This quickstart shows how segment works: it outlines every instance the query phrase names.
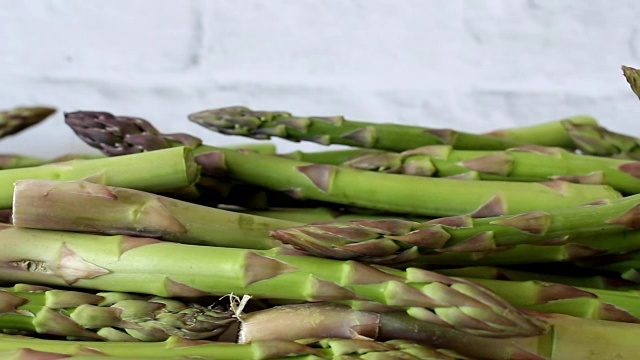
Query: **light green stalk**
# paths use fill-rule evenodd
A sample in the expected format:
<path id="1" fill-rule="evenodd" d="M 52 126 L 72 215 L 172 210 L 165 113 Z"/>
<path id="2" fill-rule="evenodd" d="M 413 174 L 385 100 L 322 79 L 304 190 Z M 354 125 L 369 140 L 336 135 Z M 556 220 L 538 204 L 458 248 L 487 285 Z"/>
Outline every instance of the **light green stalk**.
<path id="1" fill-rule="evenodd" d="M 268 236 L 269 231 L 282 227 L 299 225 L 298 223 L 245 214 L 196 204 L 150 193 L 121 187 L 113 187 L 82 181 L 20 180 L 15 184 L 13 207 L 13 224 L 17 226 L 44 229 L 144 236 L 158 238 L 165 240 L 191 244 L 256 249 L 268 249 L 283 245 L 278 241 Z"/>
<path id="2" fill-rule="evenodd" d="M 520 281 L 536 280 L 563 284 L 578 287 L 613 290 L 640 290 L 640 285 L 623 280 L 617 277 L 606 276 L 602 275 L 592 275 L 588 276 L 580 275 L 568 275 L 557 272 L 553 273 L 548 273 L 524 271 L 488 266 L 468 266 L 470 267 L 441 269 L 435 270 L 437 272 L 448 276 L 461 277 L 466 277 Z"/>
<path id="3" fill-rule="evenodd" d="M 527 126 L 523 126 L 494 130 L 483 135 L 489 135 L 521 142 L 528 144 L 563 148 L 568 149 L 575 149 L 576 146 L 573 140 L 569 135 L 563 123 L 569 122 L 574 124 L 599 125 L 596 119 L 587 115 L 577 115 L 557 120 L 538 123 Z"/>
<path id="4" fill-rule="evenodd" d="M 230 135 L 240 135 L 260 139 L 268 139 L 273 136 L 284 138 L 293 141 L 310 141 L 325 145 L 338 144 L 395 151 L 401 151 L 426 145 L 447 144 L 460 149 L 472 149 L 499 150 L 524 144 L 512 140 L 473 134 L 447 129 L 434 129 L 415 126 L 385 123 L 373 123 L 348 120 L 341 116 L 323 117 L 298 117 L 286 112 L 266 111 L 254 111 L 245 107 L 229 107 L 203 111 L 189 115 L 190 120 L 211 130 Z"/>
<path id="5" fill-rule="evenodd" d="M 640 349 L 640 342 L 636 341 L 640 333 L 640 325 L 636 324 L 580 318 L 563 315 L 539 313 L 535 314 L 551 324 L 551 331 L 539 336 L 502 339 L 483 338 L 433 324 L 418 322 L 405 314 L 396 312 L 388 313 L 380 313 L 365 311 L 357 311 L 334 304 L 303 304 L 301 305 L 288 305 L 246 314 L 242 317 L 241 340 L 293 339 L 310 336 L 328 336 L 348 338 L 363 336 L 384 341 L 384 339 L 406 339 L 442 349 L 448 349 L 475 359 L 499 360 L 516 359 L 544 360 L 607 359 L 636 359 Z"/>
<path id="6" fill-rule="evenodd" d="M 236 321 L 232 312 L 221 307 L 207 307 L 193 303 L 185 303 L 175 299 L 114 292 L 103 292 L 93 293 L 54 289 L 42 286 L 17 284 L 10 288 L 0 288 L 0 329 L 69 337 L 88 340 L 131 341 L 164 341 L 172 335 L 190 339 L 215 339 Z"/>
<path id="7" fill-rule="evenodd" d="M 372 261 L 377 257 L 386 257 L 396 254 L 392 244 L 401 249 L 415 249 L 425 255 L 436 255 L 449 252 L 467 252 L 484 253 L 510 246 L 526 244 L 564 244 L 574 242 L 598 249 L 624 249 L 628 245 L 627 251 L 638 245 L 638 237 L 632 232 L 639 228 L 640 194 L 590 205 L 570 207 L 512 215 L 475 219 L 468 215 L 440 218 L 421 223 L 413 221 L 398 219 L 335 221 L 311 224 L 287 229 L 274 230 L 270 233 L 274 238 L 315 255 L 319 256 Z M 633 239 L 623 244 L 609 243 L 598 240 L 615 234 L 624 234 Z"/>
<path id="8" fill-rule="evenodd" d="M 0 138 L 15 134 L 27 128 L 39 123 L 56 112 L 56 108 L 44 107 L 19 107 L 10 110 L 0 111 Z"/>
<path id="9" fill-rule="evenodd" d="M 141 153 L 118 157 L 88 160 L 76 160 L 40 166 L 24 168 L 0 170 L 0 208 L 11 208 L 13 193 L 14 182 L 23 179 L 87 180 L 93 182 L 117 186 L 133 188 L 153 192 L 167 192 L 193 185 L 199 176 L 199 170 L 193 159 L 193 154 L 191 150 L 185 147 L 178 147 L 155 152 Z"/>
<path id="10" fill-rule="evenodd" d="M 471 282 L 450 278 L 424 270 L 411 268 L 404 271 L 381 267 L 374 267 L 351 261 L 347 262 L 302 256 L 279 255 L 278 249 L 262 251 L 178 244 L 147 238 L 136 238 L 125 236 L 105 236 L 21 228 L 6 226 L 0 232 L 0 276 L 6 281 L 86 288 L 107 291 L 135 292 L 170 297 L 174 296 L 187 297 L 233 294 L 267 298 L 312 301 L 336 301 L 377 308 L 403 310 L 421 320 L 434 322 L 488 336 L 512 336 L 520 334 L 536 334 L 544 330 L 543 324 L 532 321 L 503 300 Z"/>
<path id="11" fill-rule="evenodd" d="M 247 344 L 223 343 L 199 340 L 190 340 L 172 337 L 162 342 L 104 342 L 48 340 L 7 335 L 0 335 L 0 350 L 9 355 L 23 349 L 22 356 L 42 356 L 40 359 L 61 359 L 52 355 L 58 354 L 73 355 L 69 359 L 113 359 L 179 359 L 254 360 L 285 359 L 289 360 L 338 359 L 399 359 L 448 360 L 457 359 L 444 352 L 408 341 L 397 341 L 377 342 L 366 340 L 344 339 L 313 339 L 294 341 L 263 341 Z"/>
<path id="12" fill-rule="evenodd" d="M 606 184 L 626 194 L 640 193 L 640 162 L 635 161 L 575 154 L 560 148 L 537 146 L 529 146 L 514 148 L 503 151 L 486 151 L 456 150 L 448 146 L 426 146 L 401 153 L 383 152 L 363 154 L 345 161 L 342 165 L 360 169 L 423 176 L 452 177 L 466 179 L 537 182 L 555 180 L 562 180 L 576 183 L 593 184 Z"/>

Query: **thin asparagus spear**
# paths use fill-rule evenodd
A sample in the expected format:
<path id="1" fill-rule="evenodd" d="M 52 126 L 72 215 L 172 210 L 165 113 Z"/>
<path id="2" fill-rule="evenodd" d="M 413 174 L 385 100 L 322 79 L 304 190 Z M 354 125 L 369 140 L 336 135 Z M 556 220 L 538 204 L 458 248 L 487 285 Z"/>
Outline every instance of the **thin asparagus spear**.
<path id="1" fill-rule="evenodd" d="M 573 140 L 569 135 L 564 125 L 566 121 L 574 124 L 599 125 L 596 119 L 587 115 L 578 115 L 558 120 L 539 123 L 532 125 L 494 130 L 483 135 L 494 136 L 526 143 L 544 146 L 557 147 L 568 149 L 575 149 L 576 146 Z"/>
<path id="2" fill-rule="evenodd" d="M 503 151 L 484 151 L 456 150 L 448 146 L 426 146 L 401 153 L 383 152 L 365 154 L 349 159 L 341 164 L 359 169 L 423 176 L 452 177 L 463 177 L 467 179 L 497 180 L 504 181 L 538 181 L 563 180 L 576 183 L 595 184 L 606 184 L 626 194 L 640 193 L 640 162 L 636 161 L 575 154 L 560 148 L 529 146 L 514 148 Z"/>
<path id="3" fill-rule="evenodd" d="M 214 342 L 201 340 L 190 340 L 172 337 L 162 342 L 106 342 L 49 340 L 1 334 L 0 339 L 0 350 L 7 351 L 29 349 L 28 354 L 44 353 L 74 355 L 69 359 L 80 359 L 82 355 L 88 355 L 85 359 L 101 358 L 101 356 L 109 356 L 118 359 L 211 359 L 222 360 L 253 359 L 257 360 L 282 359 L 292 360 L 315 359 L 403 359 L 445 360 L 456 359 L 447 354 L 427 346 L 405 341 L 376 342 L 367 340 L 343 339 L 303 339 L 296 341 L 262 341 L 249 344 L 241 344 Z M 48 357 L 45 359 L 58 359 L 55 357 Z"/>
<path id="4" fill-rule="evenodd" d="M 0 111 L 0 138 L 15 134 L 27 128 L 39 123 L 56 112 L 56 109 L 48 107 L 19 107 L 10 110 Z"/>
<path id="5" fill-rule="evenodd" d="M 636 219 L 640 208 L 640 194 L 586 206 L 569 207 L 545 211 L 536 211 L 515 215 L 507 215 L 477 219 L 467 216 L 455 216 L 431 220 L 422 223 L 398 219 L 338 221 L 325 222 L 271 231 L 271 236 L 294 247 L 318 256 L 372 261 L 377 257 L 386 257 L 395 254 L 388 242 L 395 242 L 400 249 L 416 248 L 423 253 L 436 255 L 440 252 L 485 252 L 512 245 L 579 242 L 583 243 L 589 240 L 637 229 L 640 224 Z M 588 243 L 597 248 L 599 241 L 595 240 Z M 381 251 L 383 245 L 389 252 Z M 379 249 L 376 245 L 377 241 L 382 245 Z M 625 249 L 622 243 L 618 249 Z"/>
<path id="6" fill-rule="evenodd" d="M 509 280 L 519 281 L 536 280 L 558 283 L 578 287 L 612 290 L 640 290 L 638 284 L 615 277 L 601 275 L 583 276 L 566 275 L 559 273 L 547 273 L 523 271 L 497 267 L 485 266 L 469 266 L 471 267 L 440 269 L 434 271 L 448 276 L 461 277 L 466 277 Z"/>
<path id="7" fill-rule="evenodd" d="M 640 70 L 627 66 L 622 65 L 622 69 L 623 73 L 632 90 L 640 100 Z"/>
<path id="8" fill-rule="evenodd" d="M 539 183 L 493 182 L 489 181 L 479 182 L 465 188 L 465 196 L 450 197 L 450 193 L 459 191 L 461 183 L 457 180 L 413 177 L 369 172 L 328 165 L 307 163 L 279 157 L 229 150 L 202 145 L 195 148 L 196 159 L 209 173 L 224 174 L 234 179 L 276 190 L 286 191 L 297 197 L 393 212 L 430 216 L 445 216 L 471 213 L 477 217 L 481 217 L 576 205 L 606 198 L 616 198 L 621 195 L 608 186 L 574 184 L 558 181 Z M 169 137 L 156 135 L 157 131 L 148 122 L 141 126 L 142 119 L 132 118 L 130 124 L 122 117 L 108 117 L 105 113 L 79 112 L 67 115 L 67 123 L 89 144 L 107 153 L 115 148 L 115 155 L 128 151 L 142 151 L 140 144 L 153 144 L 145 150 L 157 149 L 161 146 L 172 146 Z M 137 132 L 135 144 L 125 135 L 130 127 L 144 130 L 149 137 L 142 140 L 143 134 Z M 106 116 L 110 126 L 104 126 Z"/>
<path id="9" fill-rule="evenodd" d="M 165 240 L 191 244 L 256 249 L 268 249 L 283 245 L 278 241 L 268 236 L 269 231 L 284 226 L 295 226 L 299 223 L 239 213 L 190 203 L 147 192 L 119 187 L 111 187 L 82 181 L 21 180 L 16 182 L 14 190 L 13 213 L 13 224 L 21 227 L 112 234 L 123 234 L 159 238 Z"/>
<path id="10" fill-rule="evenodd" d="M 482 338 L 451 329 L 432 324 L 416 321 L 405 314 L 396 312 L 380 313 L 365 311 L 356 311 L 340 305 L 317 303 L 315 304 L 287 305 L 245 314 L 241 318 L 240 341 L 262 341 L 270 339 L 290 340 L 302 337 L 321 335 L 325 336 L 349 338 L 362 336 L 383 341 L 387 339 L 406 339 L 442 349 L 450 349 L 460 354 L 479 359 L 495 360 L 518 359 L 544 360 L 607 359 L 635 359 L 640 351 L 640 342 L 635 341 L 640 334 L 640 325 L 636 324 L 578 318 L 564 315 L 536 313 L 536 315 L 551 324 L 552 330 L 540 336 L 503 339 Z"/>
<path id="11" fill-rule="evenodd" d="M 193 303 L 184 303 L 175 299 L 113 292 L 105 292 L 93 293 L 54 289 L 46 287 L 23 284 L 17 284 L 10 288 L 0 288 L 0 305 L 2 316 L 0 316 L 0 329 L 24 331 L 41 334 L 56 335 L 87 340 L 133 341 L 164 341 L 172 335 L 190 339 L 215 339 L 236 321 L 231 310 L 224 310 L 221 306 L 207 307 Z"/>
<path id="12" fill-rule="evenodd" d="M 229 107 L 212 110 L 207 110 L 189 115 L 190 120 L 211 130 L 230 135 L 241 135 L 259 139 L 268 139 L 272 136 L 280 137 L 293 141 L 312 141 L 323 145 L 340 144 L 368 148 L 374 148 L 393 151 L 401 151 L 425 145 L 448 144 L 460 149 L 503 149 L 524 144 L 512 140 L 473 134 L 447 129 L 433 129 L 416 126 L 362 122 L 348 120 L 341 116 L 323 117 L 298 117 L 286 112 L 268 111 L 254 111 L 245 107 Z"/>
<path id="13" fill-rule="evenodd" d="M 6 281 L 96 289 L 107 291 L 136 292 L 168 297 L 176 296 L 191 297 L 208 295 L 245 294 L 260 298 L 274 298 L 310 301 L 339 301 L 356 305 L 400 309 L 424 321 L 431 321 L 487 336 L 509 336 L 537 334 L 545 330 L 543 324 L 533 321 L 506 302 L 471 282 L 450 278 L 428 271 L 414 268 L 404 271 L 381 267 L 374 267 L 351 261 L 347 262 L 302 256 L 279 255 L 279 250 L 250 250 L 189 245 L 161 241 L 153 239 L 122 236 L 105 236 L 57 231 L 39 230 L 5 226 L 0 232 L 0 276 Z"/>
<path id="14" fill-rule="evenodd" d="M 127 187 L 154 192 L 166 192 L 190 186 L 195 183 L 199 174 L 199 170 L 193 159 L 192 151 L 185 147 L 178 147 L 155 152 L 150 152 L 118 157 L 88 160 L 78 160 L 26 168 L 0 170 L 0 208 L 11 208 L 14 182 L 23 179 L 30 179 L 87 180 L 117 186 Z"/>

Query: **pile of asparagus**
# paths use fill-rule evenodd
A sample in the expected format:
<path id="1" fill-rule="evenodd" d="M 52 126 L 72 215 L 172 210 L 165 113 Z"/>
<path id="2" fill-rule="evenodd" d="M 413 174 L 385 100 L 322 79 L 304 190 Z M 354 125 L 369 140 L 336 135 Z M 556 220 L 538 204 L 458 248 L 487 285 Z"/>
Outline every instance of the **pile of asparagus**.
<path id="1" fill-rule="evenodd" d="M 445 129 L 354 121 L 339 117 L 303 117 L 284 112 L 256 111 L 240 106 L 190 113 L 187 119 L 223 135 L 246 136 L 260 141 L 228 148 L 205 144 L 194 134 L 164 134 L 146 119 L 94 111 L 77 111 L 63 114 L 69 129 L 103 154 L 70 154 L 53 160 L 5 154 L 0 169 L 0 208 L 5 214 L 0 230 L 0 351 L 2 359 L 178 359 L 633 359 L 640 350 L 636 337 L 640 335 L 640 138 L 612 132 L 587 115 L 527 126 L 474 134 Z M 45 119 L 56 110 L 49 108 L 22 108 L 0 112 L 0 137 L 14 134 Z M 343 147 L 320 152 L 279 153 L 271 137 Z M 624 76 L 640 98 L 640 72 L 623 66 Z"/>

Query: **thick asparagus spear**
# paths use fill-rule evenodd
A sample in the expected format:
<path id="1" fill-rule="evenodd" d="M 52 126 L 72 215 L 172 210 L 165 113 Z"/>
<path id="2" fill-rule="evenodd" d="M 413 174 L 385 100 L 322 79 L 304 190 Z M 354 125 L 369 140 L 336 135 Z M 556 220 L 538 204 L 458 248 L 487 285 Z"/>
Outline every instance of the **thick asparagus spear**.
<path id="1" fill-rule="evenodd" d="M 381 267 L 374 267 L 352 261 L 347 262 L 302 256 L 279 255 L 278 249 L 261 251 L 179 244 L 146 238 L 135 238 L 124 236 L 105 236 L 21 228 L 5 226 L 0 232 L 0 276 L 7 281 L 96 289 L 108 291 L 137 292 L 169 297 L 174 296 L 188 297 L 208 295 L 246 294 L 261 298 L 274 298 L 310 301 L 337 301 L 378 308 L 402 310 L 424 321 L 430 321 L 488 336 L 532 335 L 544 331 L 544 327 L 518 311 L 507 302 L 471 282 L 447 277 L 428 271 L 414 268 L 404 271 Z"/>
<path id="2" fill-rule="evenodd" d="M 0 112 L 0 138 L 15 134 L 27 128 L 39 123 L 56 112 L 56 109 L 48 107 L 20 107 Z"/>
<path id="3" fill-rule="evenodd" d="M 640 193 L 640 162 L 635 161 L 574 154 L 560 148 L 530 146 L 514 148 L 503 151 L 486 151 L 456 150 L 448 146 L 426 146 L 401 153 L 383 152 L 365 154 L 349 159 L 341 164 L 360 169 L 422 176 L 461 177 L 468 179 L 497 180 L 506 181 L 538 181 L 561 180 L 578 183 L 595 184 L 606 184 L 621 192 L 628 194 Z"/>
<path id="4" fill-rule="evenodd" d="M 245 107 L 228 107 L 212 110 L 207 110 L 189 115 L 190 120 L 211 130 L 230 135 L 241 135 L 259 139 L 268 139 L 272 136 L 280 137 L 293 141 L 312 141 L 324 145 L 341 144 L 367 148 L 374 148 L 393 151 L 401 151 L 425 145 L 448 144 L 460 149 L 504 149 L 523 144 L 512 140 L 466 133 L 449 129 L 433 129 L 416 126 L 382 123 L 373 123 L 348 120 L 341 116 L 323 117 L 298 117 L 286 112 L 270 111 L 254 111 Z"/>
<path id="5" fill-rule="evenodd" d="M 532 125 L 494 130 L 484 135 L 494 136 L 531 144 L 554 147 L 559 147 L 567 149 L 576 149 L 576 144 L 569 135 L 563 123 L 569 122 L 575 124 L 599 125 L 596 119 L 590 116 L 584 115 L 578 115 L 562 119 L 553 121 L 539 123 Z"/>
<path id="6" fill-rule="evenodd" d="M 307 163 L 285 158 L 197 145 L 194 151 L 201 164 L 210 173 L 218 174 L 223 173 L 232 178 L 275 190 L 286 191 L 298 197 L 394 212 L 430 216 L 445 216 L 471 213 L 477 217 L 518 213 L 534 210 L 571 206 L 602 199 L 620 197 L 619 193 L 607 186 L 574 184 L 558 181 L 539 183 L 493 182 L 489 181 L 479 182 L 465 188 L 465 196 L 451 197 L 451 193 L 459 191 L 461 183 L 457 180 L 433 178 L 409 177 L 400 175 L 369 172 L 328 165 Z M 148 123 L 135 129 L 144 128 L 147 135 L 156 140 L 139 140 L 142 135 L 138 134 L 136 142 L 129 145 L 126 135 L 127 127 L 123 125 L 118 131 L 113 130 L 117 124 L 125 123 L 126 119 L 113 117 L 110 127 L 105 127 L 101 119 L 105 113 L 80 112 L 67 115 L 67 122 L 85 141 L 107 153 L 114 147 L 117 151 L 113 155 L 121 153 L 126 149 L 133 152 L 142 151 L 139 144 L 148 143 L 154 144 L 149 150 L 157 148 L 157 144 L 171 142 L 167 137 L 154 135 L 158 130 L 151 131 Z M 131 128 L 142 120 L 136 119 Z M 94 138 L 89 138 L 95 134 L 99 134 Z"/>
<path id="7" fill-rule="evenodd" d="M 0 170 L 0 208 L 11 208 L 13 193 L 13 187 L 15 182 L 22 179 L 31 179 L 86 180 L 110 185 L 126 187 L 155 192 L 167 192 L 193 185 L 199 176 L 199 170 L 193 159 L 193 152 L 187 147 L 178 147 L 155 152 L 150 152 L 118 157 L 88 160 L 77 160 L 40 166 L 24 168 Z"/>
<path id="8" fill-rule="evenodd" d="M 23 349 L 29 349 L 26 354 L 34 356 L 41 354 L 57 354 L 74 355 L 69 359 L 80 359 L 83 355 L 87 355 L 86 359 L 102 358 L 109 359 L 201 359 L 234 360 L 240 359 L 255 360 L 285 359 L 289 360 L 336 359 L 398 359 L 451 360 L 461 357 L 451 357 L 446 352 L 437 350 L 428 346 L 406 341 L 398 341 L 376 342 L 367 340 L 345 339 L 301 339 L 295 342 L 277 340 L 256 342 L 251 344 L 241 344 L 214 342 L 201 340 L 190 340 L 172 337 L 162 342 L 109 342 L 49 340 L 7 335 L 0 335 L 0 350 L 8 352 Z M 42 359 L 58 359 L 67 357 L 42 357 Z"/>
<path id="9" fill-rule="evenodd" d="M 351 259 L 369 259 L 393 255 L 389 242 L 395 242 L 401 250 L 415 247 L 424 254 L 455 251 L 474 252 L 482 252 L 491 251 L 502 247 L 525 244 L 563 243 L 574 242 L 583 243 L 590 239 L 628 232 L 636 229 L 640 226 L 637 220 L 640 209 L 640 194 L 592 205 L 563 208 L 545 211 L 535 211 L 511 216 L 507 215 L 477 219 L 467 216 L 456 216 L 430 220 L 422 223 L 397 219 L 334 221 L 324 222 L 286 229 L 280 229 L 270 232 L 274 238 L 317 256 Z M 595 240 L 588 243 L 597 248 L 599 241 Z M 381 249 L 389 249 L 387 253 Z"/>
<path id="10" fill-rule="evenodd" d="M 82 181 L 26 180 L 16 181 L 14 190 L 13 213 L 13 224 L 17 226 L 45 229 L 90 232 L 108 234 L 123 234 L 153 237 L 165 240 L 191 244 L 256 249 L 268 249 L 283 245 L 278 241 L 268 236 L 269 231 L 285 226 L 295 226 L 299 223 L 245 214 L 199 205 L 146 192 L 120 187 L 111 187 Z"/>
<path id="11" fill-rule="evenodd" d="M 114 292 L 105 292 L 93 293 L 54 289 L 42 286 L 16 284 L 12 288 L 0 288 L 0 329 L 24 331 L 42 334 L 57 335 L 88 340 L 135 341 L 163 341 L 172 335 L 190 339 L 214 339 L 225 331 L 235 320 L 232 311 L 217 307 L 186 303 L 173 299 Z"/>
<path id="12" fill-rule="evenodd" d="M 241 317 L 242 322 L 239 340 L 247 342 L 274 339 L 292 340 L 300 337 L 315 336 L 327 336 L 349 338 L 362 336 L 383 341 L 387 339 L 405 339 L 444 349 L 450 349 L 472 358 L 492 360 L 520 359 L 543 360 L 608 359 L 635 359 L 640 351 L 640 343 L 635 340 L 640 334 L 640 325 L 635 324 L 579 318 L 554 314 L 536 314 L 551 324 L 552 330 L 540 336 L 503 339 L 482 338 L 451 329 L 432 324 L 417 321 L 402 313 L 379 313 L 367 311 L 356 311 L 340 305 L 317 303 L 315 304 L 287 305 L 246 314 Z"/>

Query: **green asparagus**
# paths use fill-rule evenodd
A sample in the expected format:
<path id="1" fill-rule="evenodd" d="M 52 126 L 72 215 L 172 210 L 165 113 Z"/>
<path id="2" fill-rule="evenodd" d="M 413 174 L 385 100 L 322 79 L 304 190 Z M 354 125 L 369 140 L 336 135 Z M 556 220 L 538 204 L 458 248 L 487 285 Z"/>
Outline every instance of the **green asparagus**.
<path id="1" fill-rule="evenodd" d="M 103 292 L 93 293 L 54 289 L 42 286 L 17 284 L 10 288 L 0 288 L 0 327 L 3 331 L 12 330 L 90 340 L 133 341 L 164 341 L 170 336 L 177 336 L 190 339 L 213 339 L 221 334 L 236 321 L 231 310 L 226 310 L 219 306 L 204 306 L 194 303 L 189 304 L 173 299 L 114 292 Z"/>
<path id="2" fill-rule="evenodd" d="M 203 111 L 188 115 L 190 120 L 211 130 L 228 135 L 241 135 L 259 139 L 268 139 L 273 136 L 295 141 L 310 141 L 325 145 L 338 144 L 395 151 L 402 151 L 425 145 L 448 144 L 459 149 L 469 149 L 500 150 L 524 144 L 516 141 L 488 136 L 478 135 L 447 129 L 433 129 L 416 126 L 382 123 L 373 123 L 348 120 L 341 116 L 317 117 L 298 117 L 286 112 L 274 111 L 254 111 L 245 107 L 229 107 Z"/>
<path id="3" fill-rule="evenodd" d="M 423 321 L 430 321 L 486 336 L 509 336 L 538 334 L 544 331 L 544 326 L 521 313 L 507 302 L 469 281 L 451 278 L 421 269 L 410 268 L 405 271 L 382 267 L 375 267 L 352 261 L 341 261 L 301 256 L 280 255 L 281 250 L 250 250 L 189 245 L 160 241 L 155 239 L 123 236 L 106 236 L 21 228 L 5 225 L 0 232 L 0 276 L 6 281 L 84 288 L 105 291 L 136 292 L 168 297 L 176 296 L 191 297 L 208 295 L 245 294 L 260 298 L 274 298 L 309 301 L 338 301 L 358 306 L 402 310 Z"/>
<path id="4" fill-rule="evenodd" d="M 56 354 L 73 355 L 70 359 L 99 359 L 103 356 L 107 359 L 210 359 L 223 360 L 251 359 L 260 360 L 278 359 L 297 360 L 330 359 L 403 359 L 444 360 L 463 359 L 460 357 L 450 357 L 451 352 L 441 351 L 425 345 L 421 345 L 408 341 L 398 341 L 376 342 L 367 340 L 345 339 L 301 339 L 296 342 L 275 340 L 269 341 L 261 341 L 250 344 L 238 344 L 184 339 L 173 336 L 162 342 L 110 342 L 49 340 L 0 334 L 0 350 L 9 354 L 13 351 L 22 350 L 24 355 L 33 356 L 42 355 L 42 359 L 58 359 L 67 357 L 51 357 Z M 39 359 L 34 356 L 28 359 Z"/>
<path id="5" fill-rule="evenodd" d="M 0 138 L 15 134 L 27 128 L 39 123 L 56 112 L 56 109 L 48 107 L 19 107 L 10 110 L 0 111 Z"/>
<path id="6" fill-rule="evenodd" d="M 630 86 L 632 90 L 640 100 L 640 70 L 627 66 L 622 65 L 623 74 Z"/>
<path id="7" fill-rule="evenodd" d="M 317 256 L 347 259 L 358 259 L 370 261 L 377 257 L 387 257 L 396 253 L 393 244 L 402 250 L 414 248 L 427 255 L 450 252 L 482 252 L 493 251 L 502 247 L 526 244 L 557 244 L 573 242 L 586 243 L 590 246 L 609 246 L 596 239 L 609 235 L 627 233 L 637 229 L 640 225 L 637 219 L 640 214 L 640 194 L 590 205 L 570 207 L 544 211 L 535 211 L 521 214 L 475 219 L 467 215 L 447 217 L 421 222 L 397 219 L 335 221 L 323 222 L 285 229 L 274 230 L 269 233 L 276 239 Z M 626 245 L 637 244 L 637 240 L 621 245 L 615 249 L 624 249 Z"/>
<path id="8" fill-rule="evenodd" d="M 640 344 L 636 338 L 640 333 L 640 326 L 634 324 L 572 317 L 564 315 L 537 313 L 535 314 L 551 324 L 551 330 L 540 336 L 503 339 L 485 338 L 463 333 L 453 329 L 418 321 L 405 314 L 396 312 L 382 313 L 367 311 L 356 311 L 340 305 L 317 303 L 315 304 L 287 305 L 245 314 L 241 318 L 241 327 L 239 341 L 265 341 L 271 339 L 293 340 L 310 336 L 326 336 L 348 338 L 366 337 L 383 341 L 387 339 L 406 339 L 438 348 L 451 349 L 460 354 L 480 359 L 495 360 L 520 359 L 545 360 L 606 359 L 636 359 L 640 349 Z"/>
<path id="9" fill-rule="evenodd" d="M 193 159 L 192 151 L 185 147 L 178 147 L 155 152 L 150 152 L 118 157 L 88 160 L 76 160 L 34 167 L 0 170 L 0 208 L 10 208 L 12 204 L 14 182 L 23 179 L 87 180 L 93 182 L 138 189 L 148 191 L 168 192 L 187 187 L 195 183 L 199 175 L 199 170 Z"/>
<path id="10" fill-rule="evenodd" d="M 469 179 L 534 182 L 538 181 L 561 180 L 577 183 L 594 184 L 606 184 L 623 193 L 628 194 L 640 193 L 640 162 L 635 161 L 574 154 L 560 148 L 529 146 L 514 148 L 503 151 L 484 151 L 456 150 L 448 146 L 427 146 L 399 153 L 387 152 L 370 153 L 357 156 L 345 161 L 342 165 L 360 169 L 421 176 L 458 177 Z"/>
<path id="11" fill-rule="evenodd" d="M 577 205 L 603 199 L 620 197 L 619 193 L 608 186 L 575 184 L 559 181 L 539 183 L 521 183 L 484 181 L 465 187 L 465 197 L 451 197 L 450 193 L 458 191 L 461 184 L 459 180 L 432 178 L 409 177 L 400 175 L 376 173 L 328 165 L 301 162 L 286 158 L 198 145 L 194 150 L 197 160 L 211 174 L 224 174 L 234 179 L 276 190 L 288 192 L 292 196 L 399 213 L 413 214 L 427 216 L 446 216 L 472 213 L 476 218 Z M 156 135 L 150 124 L 135 127 L 142 119 L 121 128 L 107 127 L 95 119 L 105 113 L 80 112 L 67 115 L 67 123 L 89 144 L 109 154 L 110 149 L 117 149 L 112 155 L 123 153 L 125 149 L 132 152 L 141 151 L 140 144 L 147 143 L 154 145 L 146 150 L 153 150 L 161 143 L 171 143 L 171 138 Z M 125 143 L 127 127 L 144 128 L 153 140 L 140 140 L 142 135 L 137 133 L 136 142 L 131 144 Z M 120 116 L 114 124 L 124 123 L 124 119 Z M 98 134 L 94 139 L 89 137 Z"/>

